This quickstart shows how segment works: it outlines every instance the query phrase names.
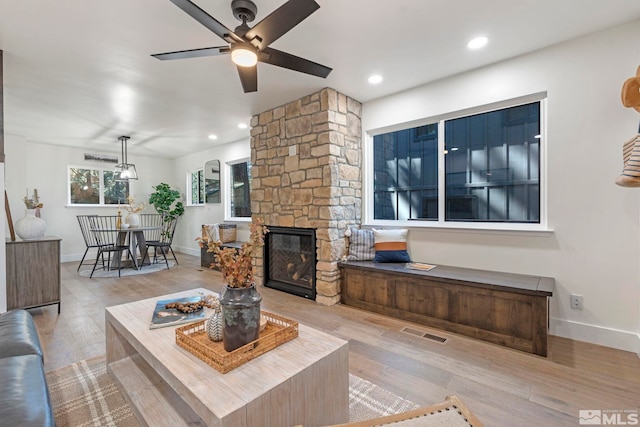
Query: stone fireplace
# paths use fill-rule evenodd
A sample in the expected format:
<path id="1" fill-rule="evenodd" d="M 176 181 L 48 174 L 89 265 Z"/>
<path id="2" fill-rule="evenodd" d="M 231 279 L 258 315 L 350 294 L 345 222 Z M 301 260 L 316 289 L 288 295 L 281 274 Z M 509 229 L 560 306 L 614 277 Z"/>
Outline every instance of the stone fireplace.
<path id="1" fill-rule="evenodd" d="M 361 103 L 328 87 L 318 92 L 252 117 L 251 122 L 251 150 L 252 172 L 251 206 L 253 215 L 264 218 L 267 227 L 295 227 L 315 230 L 316 253 L 315 280 L 316 301 L 327 306 L 340 302 L 340 274 L 337 265 L 345 253 L 344 231 L 350 226 L 360 223 L 362 198 L 361 169 Z M 257 256 L 255 273 L 257 282 L 264 281 L 264 259 Z"/>

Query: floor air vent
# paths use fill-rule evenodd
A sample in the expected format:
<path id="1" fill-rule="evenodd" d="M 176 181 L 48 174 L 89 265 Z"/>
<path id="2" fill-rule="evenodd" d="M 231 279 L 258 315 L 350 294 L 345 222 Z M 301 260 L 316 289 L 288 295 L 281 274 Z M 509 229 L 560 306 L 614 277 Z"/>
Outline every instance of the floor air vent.
<path id="1" fill-rule="evenodd" d="M 402 332 L 415 336 L 428 339 L 442 344 L 446 343 L 447 339 L 443 337 L 438 336 L 419 330 L 408 327 L 401 329 L 401 333 Z"/>

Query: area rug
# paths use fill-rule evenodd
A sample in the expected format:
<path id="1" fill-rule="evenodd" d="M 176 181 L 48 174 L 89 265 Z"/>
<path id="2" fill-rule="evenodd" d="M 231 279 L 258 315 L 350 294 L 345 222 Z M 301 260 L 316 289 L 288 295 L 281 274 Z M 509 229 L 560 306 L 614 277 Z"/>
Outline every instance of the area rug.
<path id="1" fill-rule="evenodd" d="M 108 374 L 104 357 L 100 357 L 84 360 L 50 372 L 46 374 L 51 396 L 55 419 L 57 427 L 96 427 L 100 426 L 115 427 L 138 427 L 139 425 L 131 409 Z M 350 421 L 358 421 L 397 413 L 417 408 L 417 405 L 400 397 L 389 391 L 354 375 L 350 374 Z"/>
<path id="2" fill-rule="evenodd" d="M 163 270 L 167 270 L 167 266 L 164 261 L 154 264 L 142 266 L 139 270 L 129 267 L 125 267 L 121 269 L 121 277 L 131 276 L 158 272 Z M 100 268 L 95 271 L 92 278 L 118 278 L 118 270 L 104 270 Z M 82 277 L 90 277 L 92 268 L 83 267 L 78 274 Z M 170 269 L 175 265 L 175 261 L 168 261 Z"/>

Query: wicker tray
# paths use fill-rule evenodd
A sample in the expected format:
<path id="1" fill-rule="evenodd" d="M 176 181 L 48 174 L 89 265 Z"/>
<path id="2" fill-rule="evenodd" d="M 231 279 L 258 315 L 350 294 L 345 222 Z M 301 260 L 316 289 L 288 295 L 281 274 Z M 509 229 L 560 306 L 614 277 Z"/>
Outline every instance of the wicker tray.
<path id="1" fill-rule="evenodd" d="M 176 328 L 176 344 L 193 354 L 200 359 L 222 373 L 226 373 L 241 365 L 298 336 L 298 322 L 264 311 L 260 313 L 268 320 L 265 328 L 260 334 L 258 339 L 230 352 L 225 351 L 222 342 L 214 342 L 209 339 L 205 328 L 205 320 Z"/>

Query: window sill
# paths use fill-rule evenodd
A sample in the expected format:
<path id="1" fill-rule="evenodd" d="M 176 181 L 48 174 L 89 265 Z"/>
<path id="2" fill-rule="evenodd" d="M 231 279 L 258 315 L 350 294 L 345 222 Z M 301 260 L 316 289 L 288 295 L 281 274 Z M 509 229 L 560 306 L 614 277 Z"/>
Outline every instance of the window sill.
<path id="1" fill-rule="evenodd" d="M 119 205 L 115 204 L 67 204 L 63 207 L 68 208 L 113 208 L 117 210 Z M 127 205 L 120 205 L 121 207 L 121 211 L 126 211 L 125 206 Z"/>
<path id="2" fill-rule="evenodd" d="M 390 221 L 379 220 L 371 221 L 362 225 L 371 228 L 382 227 L 399 228 L 397 227 L 436 231 L 470 232 L 485 233 L 511 233 L 538 234 L 542 235 L 555 233 L 552 228 L 539 224 L 522 224 L 500 223 L 449 223 L 422 221 Z"/>
<path id="3" fill-rule="evenodd" d="M 251 217 L 245 217 L 247 218 L 241 217 L 232 217 L 230 218 L 224 218 L 224 221 L 227 222 L 234 222 L 245 223 L 249 223 L 253 220 L 252 219 Z"/>

